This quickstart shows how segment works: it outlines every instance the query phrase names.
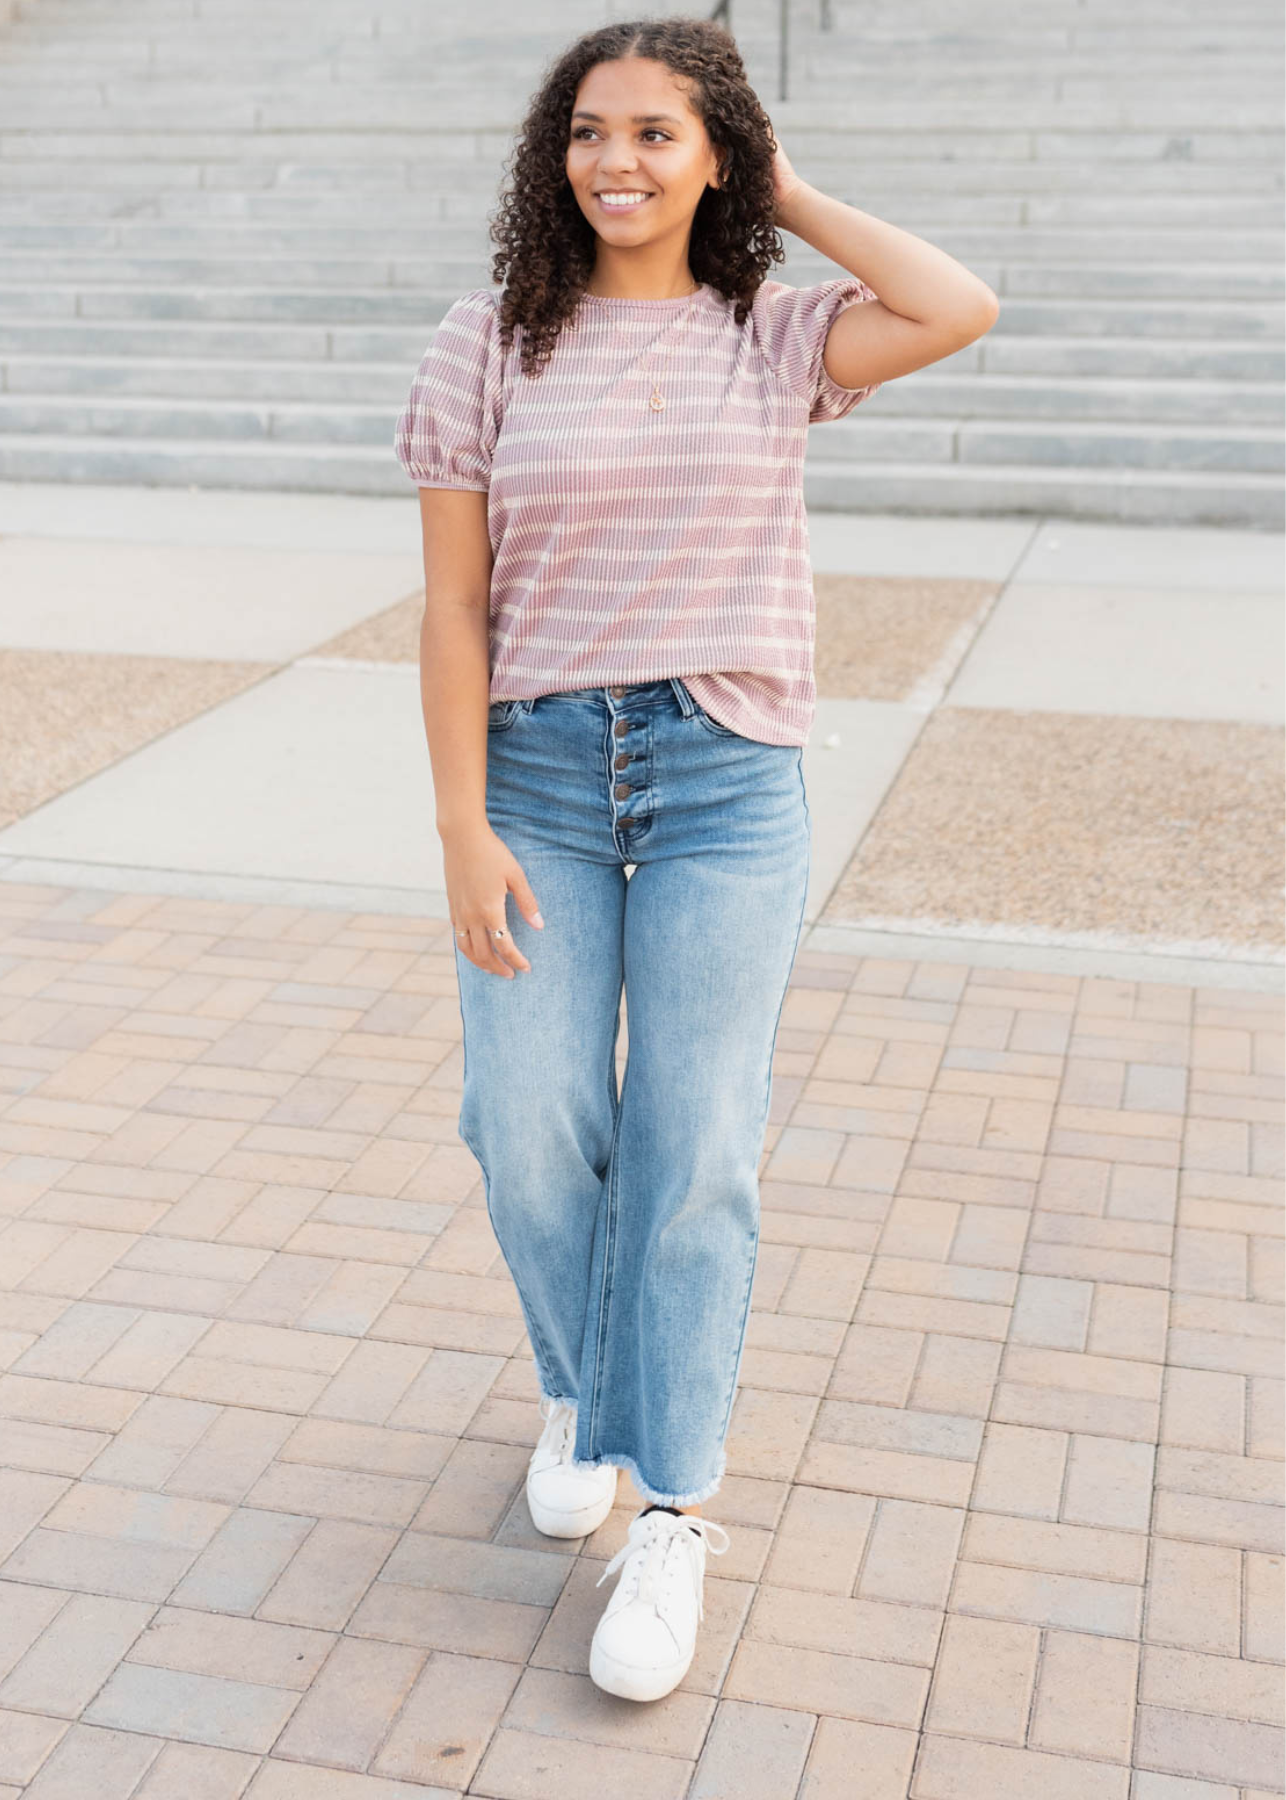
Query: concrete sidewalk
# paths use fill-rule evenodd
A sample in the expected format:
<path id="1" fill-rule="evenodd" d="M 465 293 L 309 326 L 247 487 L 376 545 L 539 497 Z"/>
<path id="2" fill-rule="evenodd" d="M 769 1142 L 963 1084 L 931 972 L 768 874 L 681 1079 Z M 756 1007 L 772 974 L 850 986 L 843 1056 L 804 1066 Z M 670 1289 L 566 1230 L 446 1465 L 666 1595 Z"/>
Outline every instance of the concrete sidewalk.
<path id="1" fill-rule="evenodd" d="M 0 1512 L 0 1800 L 399 1800 L 466 1793 L 503 1800 L 723 1800 L 1260 1800 L 1282 1792 L 1280 538 L 1036 522 L 812 517 L 822 703 L 804 764 L 816 834 L 814 894 L 779 1037 L 752 1321 L 723 1489 L 706 1510 L 731 1530 L 731 1553 L 711 1562 L 697 1663 L 675 1695 L 641 1709 L 599 1693 L 584 1671 L 603 1569 L 638 1502 L 625 1476 L 613 1517 L 584 1545 L 554 1545 L 527 1522 L 521 1480 L 539 1425 L 530 1353 L 471 1154 L 459 1141 L 460 1017 L 412 658 L 420 569 L 415 502 L 76 488 L 0 487 Z"/>

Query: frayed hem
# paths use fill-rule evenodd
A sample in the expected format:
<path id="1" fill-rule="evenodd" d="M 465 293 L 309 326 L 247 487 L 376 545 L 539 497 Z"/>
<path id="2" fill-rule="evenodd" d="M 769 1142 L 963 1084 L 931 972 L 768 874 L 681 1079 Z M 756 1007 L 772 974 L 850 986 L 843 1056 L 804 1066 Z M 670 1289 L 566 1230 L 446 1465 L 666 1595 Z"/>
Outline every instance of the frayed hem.
<path id="1" fill-rule="evenodd" d="M 540 1399 L 569 1405 L 573 1407 L 578 1407 L 578 1396 L 558 1394 L 546 1389 L 543 1383 L 538 1380 Z"/>
<path id="2" fill-rule="evenodd" d="M 605 1453 L 586 1461 L 578 1460 L 578 1466 L 593 1467 L 609 1464 L 622 1468 L 628 1473 L 636 1489 L 648 1505 L 683 1506 L 699 1504 L 709 1498 L 720 1488 L 726 1472 L 726 1452 L 720 1451 L 716 1473 L 713 1479 L 699 1489 L 683 1492 L 661 1490 L 653 1487 L 643 1479 L 635 1460 L 628 1455 Z"/>

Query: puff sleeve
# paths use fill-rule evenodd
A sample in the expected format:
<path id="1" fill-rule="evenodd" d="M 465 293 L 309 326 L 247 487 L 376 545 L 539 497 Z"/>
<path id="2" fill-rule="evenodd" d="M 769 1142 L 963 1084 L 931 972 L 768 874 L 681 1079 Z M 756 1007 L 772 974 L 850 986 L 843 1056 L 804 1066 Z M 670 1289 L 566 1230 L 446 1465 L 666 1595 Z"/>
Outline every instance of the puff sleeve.
<path id="1" fill-rule="evenodd" d="M 491 461 L 503 414 L 503 353 L 499 337 L 498 295 L 482 287 L 460 296 L 446 312 L 421 360 L 396 427 L 395 452 L 406 473 L 418 486 L 449 487 L 486 491 L 490 485 Z"/>
<path id="2" fill-rule="evenodd" d="M 875 293 L 857 277 L 846 275 L 801 288 L 770 281 L 762 283 L 755 305 L 761 312 L 761 339 L 766 359 L 780 381 L 792 392 L 808 401 L 810 423 L 839 419 L 880 388 L 879 382 L 855 388 L 844 388 L 829 375 L 822 358 L 830 325 L 845 307 L 877 299 Z"/>

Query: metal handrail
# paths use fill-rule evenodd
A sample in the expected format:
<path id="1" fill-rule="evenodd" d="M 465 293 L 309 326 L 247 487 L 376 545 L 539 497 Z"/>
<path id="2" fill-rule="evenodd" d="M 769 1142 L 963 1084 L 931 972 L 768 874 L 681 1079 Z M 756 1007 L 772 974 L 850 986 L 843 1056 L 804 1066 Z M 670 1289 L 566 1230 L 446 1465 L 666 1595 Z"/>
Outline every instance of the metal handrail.
<path id="1" fill-rule="evenodd" d="M 789 38 L 791 18 L 790 0 L 779 0 L 778 63 L 778 99 L 784 100 L 789 97 Z M 731 0 L 718 0 L 708 17 L 713 22 L 719 22 L 731 29 Z M 819 30 L 830 32 L 834 23 L 832 0 L 819 0 Z"/>

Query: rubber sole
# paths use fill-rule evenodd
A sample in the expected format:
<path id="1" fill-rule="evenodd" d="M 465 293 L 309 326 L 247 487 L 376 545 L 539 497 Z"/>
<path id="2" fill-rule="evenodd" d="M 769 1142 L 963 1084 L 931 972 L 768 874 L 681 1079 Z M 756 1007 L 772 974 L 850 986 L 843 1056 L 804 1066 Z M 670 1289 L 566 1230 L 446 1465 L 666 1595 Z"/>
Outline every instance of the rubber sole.
<path id="1" fill-rule="evenodd" d="M 589 1670 L 591 1678 L 602 1690 L 623 1698 L 643 1702 L 659 1699 L 670 1693 L 684 1679 L 693 1659 L 690 1655 L 684 1662 L 659 1670 L 640 1670 L 621 1664 L 602 1651 L 596 1643 L 591 1643 Z"/>
<path id="2" fill-rule="evenodd" d="M 544 1535 L 564 1539 L 574 1539 L 588 1536 L 605 1521 L 615 1504 L 617 1485 L 614 1481 L 608 1492 L 595 1505 L 570 1512 L 545 1508 L 533 1498 L 529 1483 L 526 1492 L 527 1505 L 533 1526 Z"/>

